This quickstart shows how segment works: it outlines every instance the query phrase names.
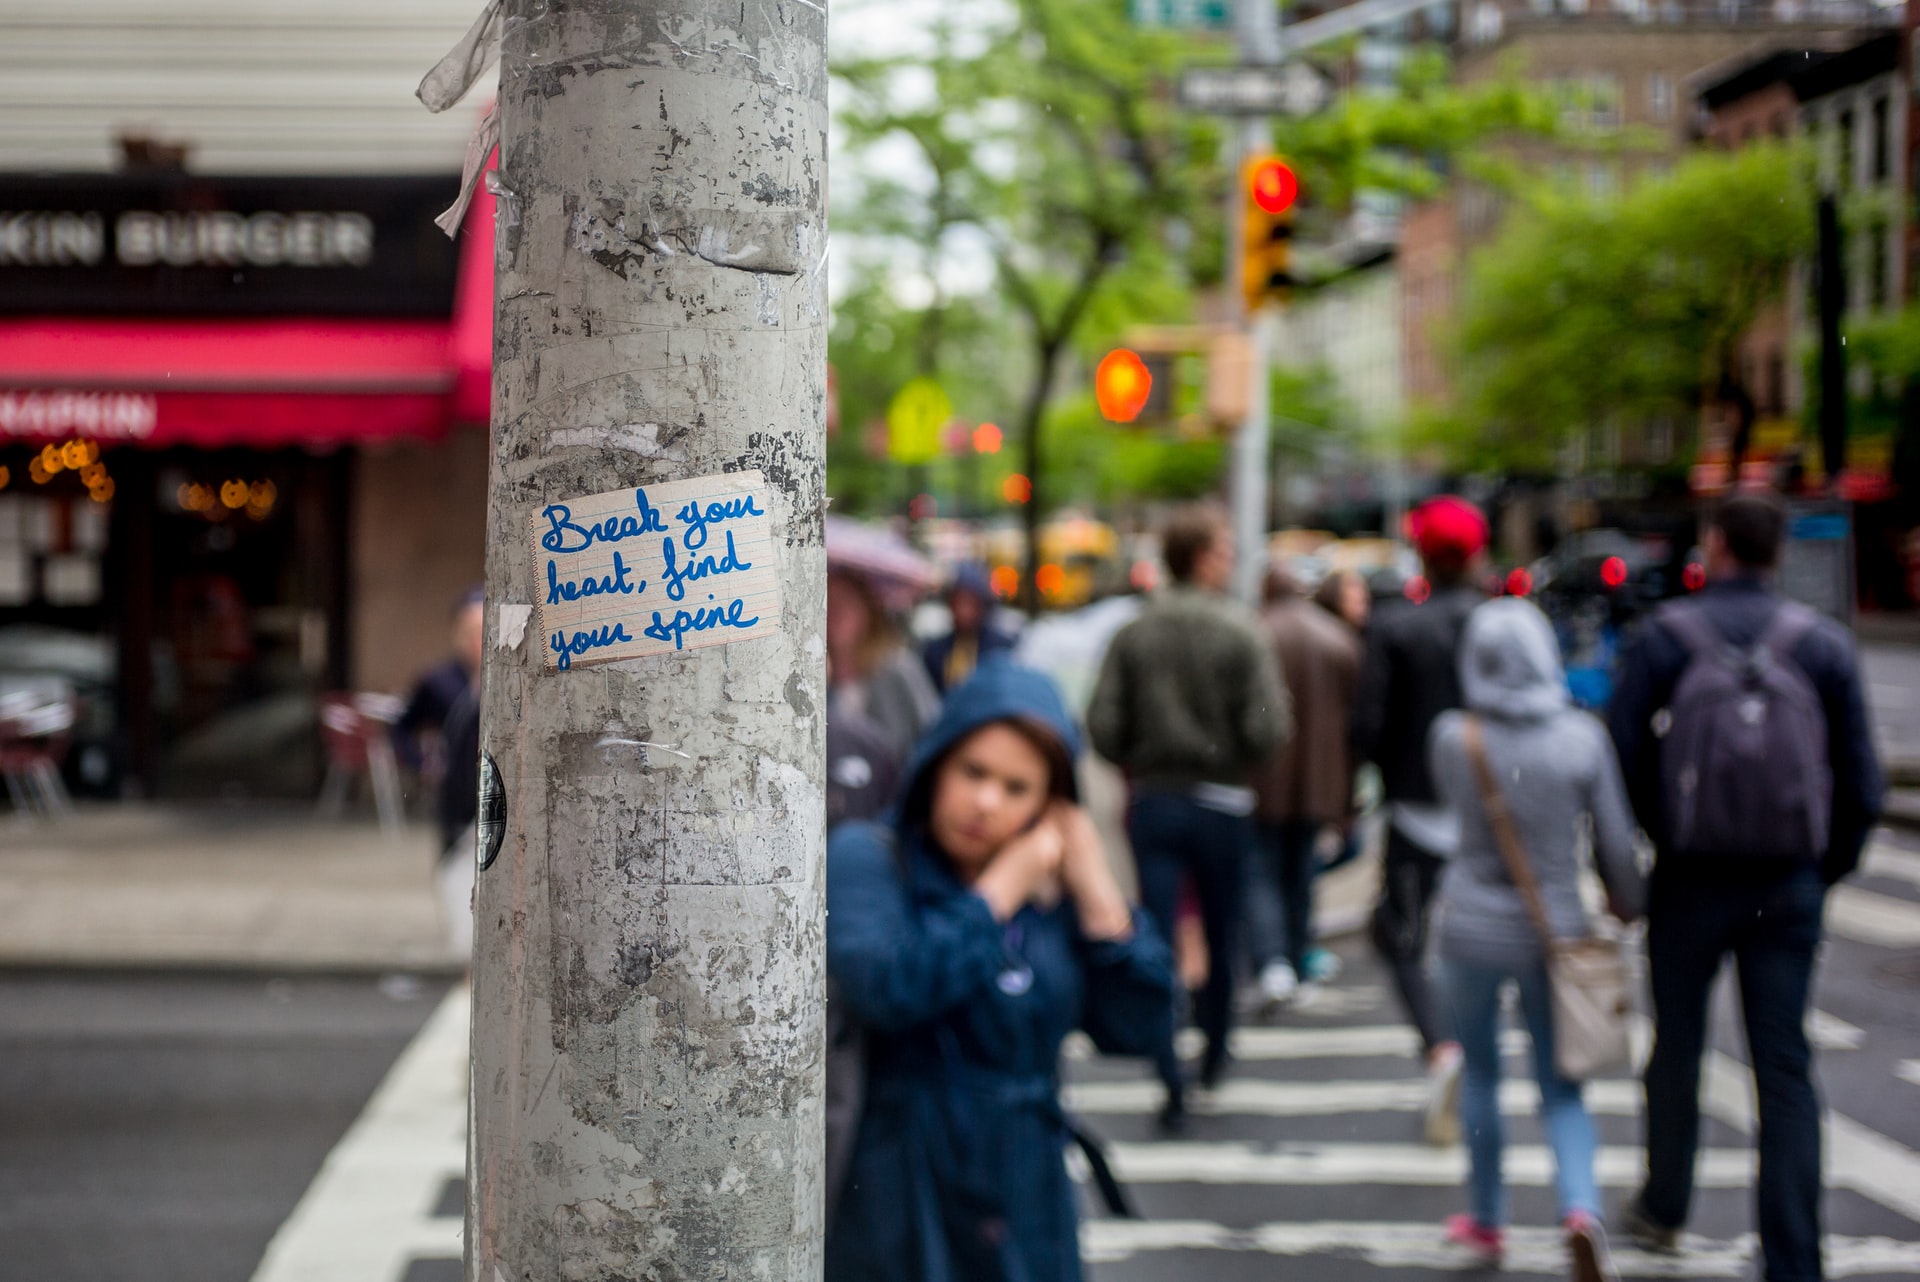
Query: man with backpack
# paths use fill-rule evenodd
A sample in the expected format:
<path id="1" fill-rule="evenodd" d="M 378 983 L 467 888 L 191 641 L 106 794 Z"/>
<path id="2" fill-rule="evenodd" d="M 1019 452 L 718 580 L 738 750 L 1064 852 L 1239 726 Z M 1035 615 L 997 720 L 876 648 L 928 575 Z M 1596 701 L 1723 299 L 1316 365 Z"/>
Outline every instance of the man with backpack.
<path id="1" fill-rule="evenodd" d="M 1709 584 L 1699 595 L 1662 606 L 1627 649 L 1609 721 L 1634 809 L 1658 849 L 1646 917 L 1656 1040 L 1645 1075 L 1648 1178 L 1619 1227 L 1648 1249 L 1674 1251 L 1689 1214 L 1698 1139 L 1698 1092 L 1712 984 L 1725 955 L 1734 955 L 1757 1092 L 1760 1140 L 1756 1212 L 1767 1282 L 1821 1278 L 1821 1128 L 1805 1025 L 1826 889 L 1853 871 L 1882 801 L 1883 781 L 1871 738 L 1852 639 L 1840 625 L 1773 593 L 1765 581 L 1777 564 L 1787 525 L 1786 506 L 1772 494 L 1741 494 L 1721 504 L 1705 540 Z"/>

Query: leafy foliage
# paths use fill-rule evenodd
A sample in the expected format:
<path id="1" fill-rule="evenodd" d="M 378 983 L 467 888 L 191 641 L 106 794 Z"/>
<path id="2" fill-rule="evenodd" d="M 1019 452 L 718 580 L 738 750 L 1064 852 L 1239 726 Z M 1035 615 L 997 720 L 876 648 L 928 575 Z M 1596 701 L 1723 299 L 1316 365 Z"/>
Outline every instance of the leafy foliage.
<path id="1" fill-rule="evenodd" d="M 1454 345 L 1461 362 L 1462 396 L 1453 413 L 1427 426 L 1462 461 L 1542 469 L 1572 434 L 1609 418 L 1680 411 L 1699 404 L 1727 378 L 1738 378 L 1735 345 L 1764 305 L 1782 294 L 1792 265 L 1812 249 L 1814 233 L 1813 199 L 1804 156 L 1769 142 L 1730 153 L 1698 153 L 1682 161 L 1665 177 L 1646 179 L 1615 203 L 1571 198 L 1559 191 L 1541 194 L 1473 258 Z"/>

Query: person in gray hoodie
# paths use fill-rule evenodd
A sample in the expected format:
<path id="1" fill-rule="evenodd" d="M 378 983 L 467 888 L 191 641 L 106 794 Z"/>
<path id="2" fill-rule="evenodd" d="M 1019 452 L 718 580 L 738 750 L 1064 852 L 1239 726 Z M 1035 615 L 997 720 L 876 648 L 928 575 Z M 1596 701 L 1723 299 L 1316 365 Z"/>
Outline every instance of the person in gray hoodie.
<path id="1" fill-rule="evenodd" d="M 1521 598 L 1501 598 L 1476 607 L 1466 624 L 1459 664 L 1465 710 L 1445 713 L 1434 723 L 1429 740 L 1430 767 L 1441 799 L 1461 817 L 1460 844 L 1443 877 L 1437 898 L 1435 942 L 1442 988 L 1465 1054 L 1460 1114 L 1470 1153 L 1470 1213 L 1448 1220 L 1448 1237 L 1492 1261 L 1501 1255 L 1507 1208 L 1501 1173 L 1500 989 L 1513 980 L 1531 1039 L 1544 1129 L 1556 1159 L 1556 1192 L 1577 1279 L 1594 1282 L 1606 1275 L 1595 1169 L 1596 1136 L 1578 1083 L 1561 1077 L 1555 1068 L 1550 996 L 1543 944 L 1507 869 L 1489 822 L 1467 742 L 1469 720 L 1478 721 L 1491 773 L 1513 817 L 1556 937 L 1581 937 L 1591 932 L 1579 885 L 1589 849 L 1614 915 L 1629 922 L 1644 910 L 1645 884 L 1633 844 L 1633 822 L 1611 742 L 1599 720 L 1570 706 L 1555 636 L 1544 614 Z"/>

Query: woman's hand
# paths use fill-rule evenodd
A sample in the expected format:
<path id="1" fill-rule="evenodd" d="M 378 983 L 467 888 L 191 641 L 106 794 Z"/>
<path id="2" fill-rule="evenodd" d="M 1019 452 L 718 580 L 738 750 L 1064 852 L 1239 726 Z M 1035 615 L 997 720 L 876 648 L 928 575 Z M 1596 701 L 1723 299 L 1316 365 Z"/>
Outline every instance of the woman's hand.
<path id="1" fill-rule="evenodd" d="M 1037 899 L 1053 886 L 1061 867 L 1065 842 L 1062 831 L 1048 816 L 1043 816 L 1040 822 L 1011 840 L 994 856 L 972 887 L 987 903 L 997 921 L 1007 921 L 1029 901 Z"/>
<path id="2" fill-rule="evenodd" d="M 1051 805 L 1042 826 L 1053 826 L 1062 834 L 1063 848 L 1060 869 L 1062 881 L 1075 906 L 1083 935 L 1094 940 L 1126 939 L 1132 932 L 1132 911 L 1113 876 L 1097 829 L 1084 808 L 1060 800 Z"/>

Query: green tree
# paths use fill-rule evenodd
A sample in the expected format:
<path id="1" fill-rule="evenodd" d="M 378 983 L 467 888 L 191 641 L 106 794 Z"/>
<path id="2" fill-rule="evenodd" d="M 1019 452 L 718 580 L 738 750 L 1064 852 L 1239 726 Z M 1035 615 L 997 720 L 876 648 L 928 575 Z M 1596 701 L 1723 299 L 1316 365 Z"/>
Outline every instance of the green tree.
<path id="1" fill-rule="evenodd" d="M 1731 405 L 1750 425 L 1754 405 L 1737 360 L 1737 344 L 1764 305 L 1782 296 L 1792 265 L 1811 250 L 1814 236 L 1813 189 L 1800 153 L 1766 142 L 1734 152 L 1696 152 L 1663 176 L 1646 178 L 1615 201 L 1570 198 L 1562 191 L 1544 192 L 1512 215 L 1498 237 L 1472 257 L 1454 344 L 1461 368 L 1457 403 L 1426 426 L 1460 463 L 1550 471 L 1561 447 L 1578 432 L 1609 420 L 1688 411 L 1714 398 Z"/>
<path id="2" fill-rule="evenodd" d="M 843 89 L 836 118 L 855 156 L 906 141 L 918 159 L 917 173 L 866 172 L 836 210 L 836 228 L 895 247 L 895 262 L 918 260 L 933 285 L 929 327 L 919 329 L 921 371 L 948 374 L 942 350 L 950 306 L 940 265 L 973 256 L 991 272 L 989 287 L 1019 325 L 1024 352 L 1004 364 L 1024 381 L 1008 416 L 1035 489 L 1025 514 L 1030 536 L 1057 493 L 1051 477 L 1084 462 L 1094 438 L 1082 429 L 1057 460 L 1045 440 L 1051 398 L 1064 369 L 1091 360 L 1130 324 L 1182 321 L 1191 315 L 1194 287 L 1218 281 L 1225 257 L 1222 212 L 1238 169 L 1223 153 L 1218 122 L 1179 111 L 1170 88 L 1184 66 L 1220 59 L 1221 48 L 1130 23 L 1125 0 L 1011 0 L 1000 20 L 975 16 L 932 32 L 932 56 L 853 60 L 834 68 Z M 1453 88 L 1441 58 L 1416 58 L 1401 96 L 1346 96 L 1320 117 L 1279 123 L 1277 141 L 1300 170 L 1311 198 L 1327 211 L 1343 209 L 1358 190 L 1428 191 L 1442 161 L 1499 132 L 1551 128 L 1553 111 L 1507 82 Z M 1113 475 L 1136 478 L 1157 460 L 1181 474 L 1173 488 L 1186 489 L 1193 469 L 1219 453 L 1132 444 L 1137 438 L 1110 432 L 1099 438 L 1128 459 Z"/>

